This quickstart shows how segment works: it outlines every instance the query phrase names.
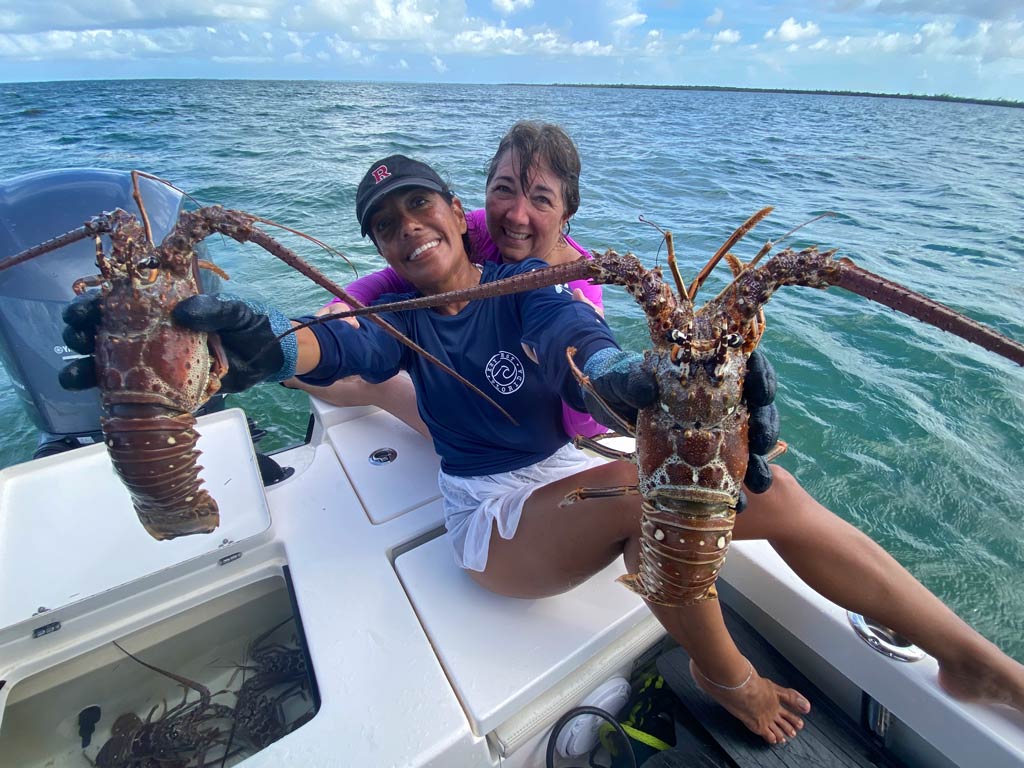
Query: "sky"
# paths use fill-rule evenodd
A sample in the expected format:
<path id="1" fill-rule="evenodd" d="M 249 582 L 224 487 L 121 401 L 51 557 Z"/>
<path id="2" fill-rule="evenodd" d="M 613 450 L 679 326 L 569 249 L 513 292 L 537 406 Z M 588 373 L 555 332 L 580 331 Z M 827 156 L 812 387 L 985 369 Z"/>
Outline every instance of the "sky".
<path id="1" fill-rule="evenodd" d="M 1024 101 L 1024 0 L 798 0 L 794 2 L 701 2 L 685 0 L 203 0 L 0 0 L 0 82 L 126 78 L 130 77 L 288 79 L 471 83 L 589 83 L 720 86 L 907 93 Z"/>

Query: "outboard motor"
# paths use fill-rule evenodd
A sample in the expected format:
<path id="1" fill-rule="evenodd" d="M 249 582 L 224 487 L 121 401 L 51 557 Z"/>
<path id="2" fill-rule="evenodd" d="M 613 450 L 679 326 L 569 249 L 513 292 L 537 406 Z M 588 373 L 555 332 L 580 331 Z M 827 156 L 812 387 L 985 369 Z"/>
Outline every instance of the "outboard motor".
<path id="1" fill-rule="evenodd" d="M 101 404 L 97 390 L 78 392 L 64 390 L 58 382 L 58 371 L 77 355 L 63 344 L 61 310 L 74 296 L 71 286 L 76 279 L 97 274 L 95 240 L 87 238 L 0 272 L 0 357 L 27 412 L 41 434 L 34 458 L 102 440 L 100 425 Z M 94 216 L 119 207 L 138 216 L 140 211 L 134 200 L 130 172 L 93 169 L 73 169 L 28 174 L 0 183 L 0 260 L 77 228 Z M 183 204 L 183 195 L 160 182 L 140 177 L 139 186 L 156 242 L 160 242 L 173 228 Z M 203 291 L 216 291 L 219 280 L 210 270 L 202 270 Z M 218 395 L 203 407 L 203 413 L 223 409 L 223 397 Z"/>

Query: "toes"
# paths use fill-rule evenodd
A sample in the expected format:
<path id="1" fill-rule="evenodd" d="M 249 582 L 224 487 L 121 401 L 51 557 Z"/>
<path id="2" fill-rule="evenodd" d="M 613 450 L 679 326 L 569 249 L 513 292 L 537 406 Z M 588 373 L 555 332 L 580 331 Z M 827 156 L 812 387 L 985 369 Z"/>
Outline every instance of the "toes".
<path id="1" fill-rule="evenodd" d="M 796 710 L 805 714 L 810 711 L 810 703 L 794 689 L 785 689 L 779 688 L 779 698 L 781 702 L 792 710 Z"/>
<path id="2" fill-rule="evenodd" d="M 781 715 L 776 721 L 775 726 L 788 738 L 795 738 L 797 734 L 797 727 L 787 719 L 785 715 Z"/>
<path id="3" fill-rule="evenodd" d="M 795 736 L 797 731 L 804 727 L 804 723 L 802 719 L 793 713 L 788 711 L 783 711 L 780 720 L 783 728 L 789 732 L 791 737 Z"/>

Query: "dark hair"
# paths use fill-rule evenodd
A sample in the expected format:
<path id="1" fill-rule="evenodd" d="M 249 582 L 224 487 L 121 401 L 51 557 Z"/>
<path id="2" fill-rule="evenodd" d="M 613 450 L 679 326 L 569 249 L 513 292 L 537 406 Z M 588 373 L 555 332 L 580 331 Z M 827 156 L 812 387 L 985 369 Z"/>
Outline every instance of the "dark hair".
<path id="1" fill-rule="evenodd" d="M 520 163 L 520 184 L 525 191 L 529 186 L 528 173 L 536 162 L 541 161 L 546 163 L 561 182 L 566 214 L 570 217 L 577 212 L 580 202 L 579 181 L 581 163 L 578 151 L 571 137 L 558 125 L 533 121 L 521 121 L 514 124 L 501 140 L 488 168 L 487 182 L 488 186 L 495 175 L 500 160 L 506 152 L 512 151 L 518 156 Z"/>

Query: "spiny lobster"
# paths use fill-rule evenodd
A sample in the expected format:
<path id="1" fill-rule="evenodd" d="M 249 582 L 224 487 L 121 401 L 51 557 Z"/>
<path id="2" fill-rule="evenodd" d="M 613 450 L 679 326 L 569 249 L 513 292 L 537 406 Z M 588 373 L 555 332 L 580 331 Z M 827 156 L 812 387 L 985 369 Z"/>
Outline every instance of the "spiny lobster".
<path id="1" fill-rule="evenodd" d="M 194 411 L 217 392 L 228 365 L 216 338 L 178 327 L 171 319 L 171 311 L 181 301 L 198 293 L 199 267 L 213 268 L 196 257 L 197 245 L 216 232 L 242 243 L 254 242 L 352 306 L 363 305 L 289 249 L 258 228 L 257 224 L 282 226 L 244 212 L 215 206 L 182 212 L 173 230 L 156 245 L 138 184 L 139 177 L 169 183 L 139 171 L 131 171 L 133 195 L 142 219 L 121 209 L 99 215 L 81 227 L 0 261 L 1 271 L 83 239 L 94 237 L 99 276 L 79 279 L 72 285 L 76 294 L 99 285 L 101 302 L 95 353 L 96 375 L 103 407 L 101 426 L 114 468 L 129 491 L 136 512 L 145 529 L 157 540 L 214 531 L 220 521 L 216 502 L 200 484 Z M 378 317 L 371 320 L 503 410 L 492 399 Z M 104 252 L 102 236 L 109 236 L 109 254 Z"/>
<path id="2" fill-rule="evenodd" d="M 115 646 L 137 663 L 179 683 L 184 691 L 183 700 L 169 709 L 164 702 L 164 711 L 154 718 L 159 705 L 152 708 L 144 721 L 133 711 L 120 715 L 111 726 L 110 737 L 101 747 L 93 764 L 98 768 L 185 768 L 193 763 L 202 768 L 210 752 L 227 745 L 227 726 L 234 721 L 235 711 L 230 707 L 212 702 L 215 695 L 204 685 L 146 662 L 124 649 L 115 642 Z M 199 698 L 189 703 L 188 696 L 190 690 L 197 691 Z"/>
<path id="3" fill-rule="evenodd" d="M 594 258 L 547 268 L 466 290 L 373 307 L 372 311 L 398 311 L 484 298 L 587 278 L 599 283 L 625 286 L 646 313 L 653 348 L 644 352 L 644 366 L 658 383 L 659 401 L 639 411 L 635 424 L 619 420 L 622 431 L 636 438 L 636 453 L 615 452 L 586 437 L 576 441 L 609 457 L 633 461 L 638 467 L 638 487 L 612 489 L 579 489 L 565 499 L 567 503 L 590 496 L 637 492 L 643 497 L 640 572 L 622 577 L 623 583 L 649 601 L 674 607 L 716 598 L 714 584 L 730 543 L 736 508 L 748 459 L 748 412 L 742 396 L 747 359 L 764 333 L 762 307 L 780 286 L 841 287 L 951 332 L 1024 366 L 1024 346 L 936 302 L 859 267 L 847 258 L 834 259 L 835 250 L 784 250 L 757 266 L 774 244 L 769 243 L 745 266 L 728 251 L 772 210 L 765 207 L 737 229 L 686 289 L 676 264 L 670 233 L 665 233 L 669 266 L 677 291 L 663 281 L 660 268 L 646 270 L 632 253 L 593 253 Z M 724 257 L 734 271 L 734 280 L 718 296 L 698 309 L 693 300 L 713 267 Z M 584 387 L 593 388 L 575 365 L 569 348 L 569 362 Z M 365 309 L 336 314 L 341 317 L 365 314 Z"/>

